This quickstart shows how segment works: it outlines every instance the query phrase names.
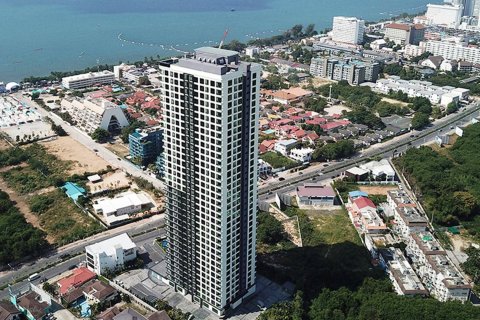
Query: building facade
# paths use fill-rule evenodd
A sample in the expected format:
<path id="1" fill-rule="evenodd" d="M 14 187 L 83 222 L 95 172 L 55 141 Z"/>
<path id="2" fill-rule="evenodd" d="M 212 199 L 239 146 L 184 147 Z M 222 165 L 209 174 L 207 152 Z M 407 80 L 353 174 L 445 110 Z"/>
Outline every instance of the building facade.
<path id="1" fill-rule="evenodd" d="M 86 255 L 87 268 L 99 275 L 101 275 L 108 271 L 113 271 L 124 266 L 125 263 L 136 259 L 137 255 L 137 247 L 126 233 L 114 237 L 85 247 Z"/>
<path id="2" fill-rule="evenodd" d="M 457 28 L 460 24 L 463 11 L 463 5 L 439 4 L 427 4 L 427 9 L 426 16 L 429 24 L 436 25 L 442 25 L 451 28 Z"/>
<path id="3" fill-rule="evenodd" d="M 163 151 L 163 128 L 160 126 L 156 127 L 148 128 L 143 130 L 137 129 L 129 135 L 129 152 L 130 156 L 134 162 L 142 166 L 146 166 L 151 163 L 155 162 L 157 158 Z"/>
<path id="4" fill-rule="evenodd" d="M 467 46 L 463 43 L 459 43 L 446 41 L 431 41 L 422 42 L 421 45 L 425 53 L 427 51 L 436 56 L 441 56 L 445 59 L 455 60 L 459 61 L 460 60 L 473 63 L 480 63 L 480 49 L 477 47 L 472 46 L 472 47 Z"/>
<path id="5" fill-rule="evenodd" d="M 408 24 L 392 23 L 385 26 L 385 38 L 387 38 L 391 41 L 395 42 L 395 44 L 404 45 L 410 44 L 417 45 L 424 39 L 425 27 L 420 24 Z"/>
<path id="6" fill-rule="evenodd" d="M 93 72 L 67 77 L 62 78 L 62 86 L 67 89 L 72 89 L 72 90 L 85 88 L 94 86 L 95 85 L 99 85 L 110 84 L 114 82 L 115 78 L 114 73 L 107 70 L 99 72 Z"/>
<path id="7" fill-rule="evenodd" d="M 332 40 L 338 42 L 346 43 L 351 44 L 360 44 L 363 42 L 363 38 L 365 29 L 365 24 L 364 20 L 361 20 L 354 17 L 348 17 L 338 16 L 333 18 Z"/>
<path id="8" fill-rule="evenodd" d="M 100 98 L 96 99 L 85 99 L 81 100 L 76 98 L 72 100 L 64 99 L 61 102 L 62 111 L 69 113 L 76 127 L 89 134 L 93 132 L 98 128 L 101 128 L 111 132 L 116 131 L 128 125 L 129 123 L 121 107 L 105 99 Z"/>
<path id="9" fill-rule="evenodd" d="M 256 291 L 256 228 L 258 157 L 258 136 L 260 75 L 261 69 L 259 65 L 240 62 L 238 52 L 207 47 L 196 49 L 194 56 L 164 61 L 160 65 L 160 75 L 164 113 L 164 146 L 166 195 L 166 224 L 168 245 L 167 254 L 167 282 L 185 295 L 191 296 L 192 300 L 220 315 L 224 315 L 229 309 L 237 307 L 245 298 Z"/>
<path id="10" fill-rule="evenodd" d="M 380 64 L 377 62 L 362 61 L 349 58 L 340 60 L 340 59 L 325 57 L 312 58 L 310 68 L 310 72 L 312 75 L 338 81 L 344 80 L 353 85 L 357 85 L 366 81 L 375 82 L 378 78 L 380 70 Z"/>

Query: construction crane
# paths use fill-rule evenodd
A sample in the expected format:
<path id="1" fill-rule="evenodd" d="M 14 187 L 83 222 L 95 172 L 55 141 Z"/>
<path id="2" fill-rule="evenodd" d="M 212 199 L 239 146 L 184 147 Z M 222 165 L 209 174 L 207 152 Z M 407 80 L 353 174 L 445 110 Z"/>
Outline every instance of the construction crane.
<path id="1" fill-rule="evenodd" d="M 220 43 L 218 48 L 221 49 L 228 34 L 228 29 L 226 29 L 224 33 L 223 37 Z"/>

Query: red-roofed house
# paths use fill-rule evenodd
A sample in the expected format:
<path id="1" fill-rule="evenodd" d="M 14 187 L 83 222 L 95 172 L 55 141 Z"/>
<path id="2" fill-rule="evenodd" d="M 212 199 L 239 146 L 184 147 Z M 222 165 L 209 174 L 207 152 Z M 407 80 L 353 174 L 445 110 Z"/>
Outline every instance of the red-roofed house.
<path id="1" fill-rule="evenodd" d="M 147 95 L 144 91 L 138 90 L 140 91 L 136 91 L 134 94 L 127 98 L 126 103 L 127 105 L 131 105 L 132 106 L 137 104 L 141 104 L 146 101 Z"/>
<path id="2" fill-rule="evenodd" d="M 145 102 L 141 105 L 141 109 L 143 110 L 148 109 L 154 109 L 159 110 L 161 109 L 160 102 L 161 102 L 160 98 L 155 98 L 151 99 L 146 102 Z"/>
<path id="3" fill-rule="evenodd" d="M 300 139 L 304 138 L 307 134 L 306 131 L 305 131 L 301 129 L 300 129 L 296 131 L 292 133 L 291 132 L 291 137 L 296 139 Z"/>
<path id="4" fill-rule="evenodd" d="M 328 121 L 325 118 L 321 117 L 316 117 L 310 120 L 306 120 L 306 124 L 315 125 L 319 125 L 324 124 Z"/>
<path id="5" fill-rule="evenodd" d="M 307 142 L 309 142 L 311 144 L 315 144 L 317 139 L 319 138 L 318 134 L 315 132 L 309 132 L 311 133 L 307 133 L 307 135 L 302 138 L 302 141 Z"/>
<path id="6" fill-rule="evenodd" d="M 337 121 L 326 123 L 327 124 L 322 124 L 321 127 L 323 130 L 328 131 L 338 128 L 344 127 L 351 123 L 347 120 L 339 120 L 341 121 Z"/>
<path id="7" fill-rule="evenodd" d="M 300 113 L 304 111 L 302 108 L 298 108 L 292 107 L 283 112 L 285 114 L 290 116 L 294 116 L 299 114 Z"/>
<path id="8" fill-rule="evenodd" d="M 276 135 L 278 135 L 285 136 L 294 132 L 300 130 L 297 126 L 291 125 L 285 125 L 278 127 L 276 130 Z"/>
<path id="9" fill-rule="evenodd" d="M 360 212 L 369 210 L 372 211 L 376 211 L 376 207 L 372 200 L 366 197 L 359 197 L 354 200 L 353 199 L 352 207 L 355 211 Z"/>
<path id="10" fill-rule="evenodd" d="M 299 123 L 304 122 L 304 118 L 300 116 L 291 116 L 288 118 L 296 123 Z"/>
<path id="11" fill-rule="evenodd" d="M 275 147 L 277 140 L 264 140 L 259 146 L 259 153 L 261 154 L 265 153 L 269 151 L 273 151 Z"/>
<path id="12" fill-rule="evenodd" d="M 272 128 L 280 127 L 281 126 L 295 124 L 293 123 L 295 122 L 290 119 L 280 119 L 282 120 L 272 121 L 270 124 Z"/>
<path id="13" fill-rule="evenodd" d="M 76 288 L 95 278 L 97 274 L 84 267 L 80 267 L 82 268 L 75 269 L 71 275 L 58 281 L 57 283 L 59 288 L 60 295 L 63 295 L 67 293 L 71 290 Z"/>
<path id="14" fill-rule="evenodd" d="M 364 233 L 382 233 L 387 231 L 388 229 L 383 221 L 377 213 L 375 203 L 374 205 L 373 201 L 366 197 L 359 197 L 354 199 L 352 205 L 348 207 L 349 216 L 357 229 Z"/>

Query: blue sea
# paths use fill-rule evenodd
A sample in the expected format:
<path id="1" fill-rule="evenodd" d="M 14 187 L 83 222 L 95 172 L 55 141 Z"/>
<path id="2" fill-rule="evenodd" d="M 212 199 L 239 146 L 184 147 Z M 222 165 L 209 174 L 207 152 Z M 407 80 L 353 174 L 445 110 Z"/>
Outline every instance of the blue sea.
<path id="1" fill-rule="evenodd" d="M 30 75 L 36 76 L 47 75 L 52 71 L 65 71 L 84 68 L 93 65 L 141 60 L 145 57 L 169 56 L 201 46 L 218 44 L 228 28 L 227 42 L 234 39 L 246 42 L 250 39 L 278 34 L 294 25 L 315 23 L 317 30 L 332 26 L 332 16 L 339 15 L 355 16 L 369 20 L 376 20 L 406 12 L 412 13 L 425 10 L 427 3 L 441 1 L 414 0 L 207 0 L 0 0 L 0 81 L 18 81 Z"/>

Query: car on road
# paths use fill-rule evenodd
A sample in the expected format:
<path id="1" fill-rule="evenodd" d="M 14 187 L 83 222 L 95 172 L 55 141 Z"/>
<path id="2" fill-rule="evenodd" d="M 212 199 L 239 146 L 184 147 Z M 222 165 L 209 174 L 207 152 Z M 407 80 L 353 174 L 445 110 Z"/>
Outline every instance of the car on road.
<path id="1" fill-rule="evenodd" d="M 94 152 L 98 152 L 98 149 L 93 149 Z"/>
<path id="2" fill-rule="evenodd" d="M 259 300 L 257 302 L 257 306 L 261 311 L 265 311 L 267 309 L 263 301 Z"/>
<path id="3" fill-rule="evenodd" d="M 284 177 L 281 177 L 277 180 L 282 181 L 286 180 L 285 179 Z"/>
<path id="4" fill-rule="evenodd" d="M 304 173 L 301 171 L 297 173 L 300 175 L 302 175 Z"/>
<path id="5" fill-rule="evenodd" d="M 74 265 L 69 266 L 68 269 L 68 270 L 72 270 L 76 268 L 78 266 L 74 264 Z"/>
<path id="6" fill-rule="evenodd" d="M 327 163 L 323 164 L 323 167 L 328 167 L 329 165 L 330 164 Z"/>
<path id="7" fill-rule="evenodd" d="M 117 157 L 117 160 L 121 161 L 121 158 Z"/>

